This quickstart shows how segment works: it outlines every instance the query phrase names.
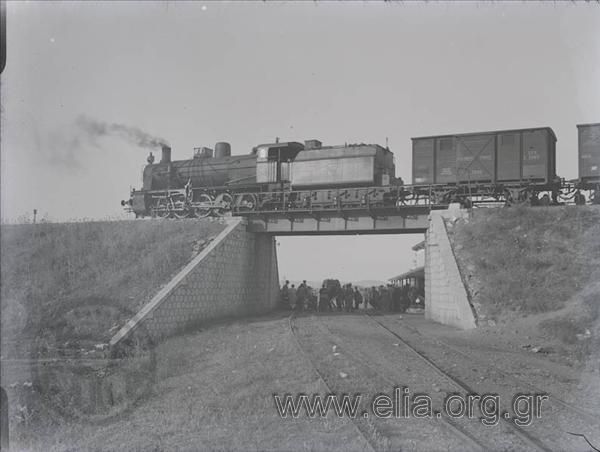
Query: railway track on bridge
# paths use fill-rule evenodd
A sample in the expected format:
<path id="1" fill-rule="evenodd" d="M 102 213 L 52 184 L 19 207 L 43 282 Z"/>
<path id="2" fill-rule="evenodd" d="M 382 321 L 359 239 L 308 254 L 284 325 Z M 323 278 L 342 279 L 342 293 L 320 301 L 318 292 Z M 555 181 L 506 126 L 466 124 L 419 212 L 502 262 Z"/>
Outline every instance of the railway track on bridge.
<path id="1" fill-rule="evenodd" d="M 471 376 L 465 377 L 464 369 L 472 367 L 474 363 L 479 365 L 481 369 L 493 369 L 492 373 L 485 376 L 486 387 L 493 387 L 503 400 L 515 394 L 515 388 L 526 388 L 532 393 L 547 393 L 538 387 L 515 377 L 492 364 L 475 359 L 470 355 L 440 340 L 429 344 L 427 353 L 415 346 L 416 340 L 409 341 L 405 338 L 415 334 L 389 321 L 381 320 L 367 313 L 366 317 L 385 330 L 396 340 L 400 342 L 435 372 L 448 378 L 464 393 L 483 393 L 477 382 Z M 590 446 L 587 442 L 600 428 L 600 422 L 597 416 L 563 400 L 549 393 L 548 400 L 544 402 L 542 418 L 535 420 L 527 429 L 517 426 L 512 419 L 501 417 L 503 423 L 532 448 L 540 450 L 590 450 Z M 460 379 L 453 375 L 452 370 L 460 366 L 463 370 Z M 585 435 L 586 441 L 578 435 Z M 418 339 L 426 340 L 422 336 Z M 479 381 L 484 378 L 478 376 Z"/>

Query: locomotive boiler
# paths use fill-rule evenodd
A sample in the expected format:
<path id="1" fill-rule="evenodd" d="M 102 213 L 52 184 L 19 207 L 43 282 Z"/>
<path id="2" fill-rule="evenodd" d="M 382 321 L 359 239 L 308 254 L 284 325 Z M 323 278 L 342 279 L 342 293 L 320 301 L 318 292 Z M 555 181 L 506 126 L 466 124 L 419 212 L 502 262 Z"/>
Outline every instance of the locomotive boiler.
<path id="1" fill-rule="evenodd" d="M 141 190 L 133 190 L 129 200 L 121 202 L 138 217 L 150 216 L 167 217 L 172 216 L 180 218 L 191 216 L 221 215 L 231 210 L 244 211 L 272 211 L 291 208 L 322 209 L 370 205 L 377 206 L 392 202 L 403 181 L 395 178 L 395 168 L 392 151 L 375 144 L 348 144 L 336 146 L 323 146 L 319 140 L 307 140 L 304 144 L 297 142 L 280 142 L 257 145 L 246 155 L 232 155 L 229 143 L 216 143 L 214 150 L 209 148 L 195 148 L 193 158 L 186 160 L 171 160 L 171 148 L 163 145 L 160 163 L 154 163 L 154 156 L 150 155 L 143 171 L 143 184 Z"/>

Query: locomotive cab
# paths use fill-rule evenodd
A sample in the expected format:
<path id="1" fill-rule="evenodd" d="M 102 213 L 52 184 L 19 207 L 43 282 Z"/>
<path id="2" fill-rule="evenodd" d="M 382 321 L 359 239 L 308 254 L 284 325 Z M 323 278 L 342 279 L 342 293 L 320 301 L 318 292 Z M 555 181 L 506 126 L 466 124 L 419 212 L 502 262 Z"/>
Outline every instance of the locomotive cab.
<path id="1" fill-rule="evenodd" d="M 254 148 L 252 153 L 256 155 L 256 181 L 260 184 L 271 184 L 278 183 L 282 184 L 290 181 L 290 173 L 291 163 L 304 148 L 303 144 L 296 142 L 286 142 L 282 143 L 263 144 Z"/>

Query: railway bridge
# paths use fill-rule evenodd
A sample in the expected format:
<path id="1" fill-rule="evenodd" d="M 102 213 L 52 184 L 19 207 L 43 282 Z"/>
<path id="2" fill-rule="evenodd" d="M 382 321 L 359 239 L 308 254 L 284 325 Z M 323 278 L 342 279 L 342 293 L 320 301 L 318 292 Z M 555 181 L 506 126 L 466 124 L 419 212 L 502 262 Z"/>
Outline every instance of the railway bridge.
<path id="1" fill-rule="evenodd" d="M 392 206 L 390 207 L 305 210 L 296 209 L 287 211 L 282 211 L 240 212 L 239 215 L 247 219 L 249 231 L 256 233 L 264 233 L 283 236 L 298 235 L 334 235 L 424 233 L 428 227 L 428 219 L 432 206 Z M 444 208 L 440 205 L 438 209 Z"/>
<path id="2" fill-rule="evenodd" d="M 429 204 L 380 207 L 369 207 L 337 209 L 305 210 L 298 209 L 240 213 L 247 221 L 247 231 L 259 235 L 284 236 L 341 235 L 388 234 L 404 234 L 425 233 L 425 281 L 426 316 L 430 319 L 461 328 L 467 329 L 476 327 L 476 312 L 470 303 L 468 294 L 463 283 L 446 230 L 445 219 L 459 218 L 467 216 L 469 211 L 461 208 L 458 204 L 444 205 Z"/>
<path id="3" fill-rule="evenodd" d="M 444 218 L 456 218 L 467 215 L 469 211 L 453 206 L 414 206 L 343 209 L 337 209 L 255 212 L 223 219 L 228 225 L 207 247 L 176 275 L 112 338 L 111 345 L 116 345 L 142 324 L 155 340 L 171 335 L 192 324 L 233 315 L 245 315 L 271 310 L 278 304 L 279 278 L 275 237 L 288 236 L 426 233 L 425 285 L 426 317 L 439 322 L 463 328 L 472 328 L 476 326 L 475 314 L 470 304 L 448 239 Z"/>

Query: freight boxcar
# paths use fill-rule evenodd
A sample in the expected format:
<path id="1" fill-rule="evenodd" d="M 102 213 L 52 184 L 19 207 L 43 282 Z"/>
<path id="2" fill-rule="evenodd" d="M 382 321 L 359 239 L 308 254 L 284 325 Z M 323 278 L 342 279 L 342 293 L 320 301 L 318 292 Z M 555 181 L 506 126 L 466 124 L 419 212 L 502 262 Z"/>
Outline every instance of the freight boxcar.
<path id="1" fill-rule="evenodd" d="M 555 166 L 556 136 L 550 127 L 529 129 L 521 129 L 412 138 L 413 148 L 413 185 L 486 183 L 513 186 L 528 184 L 544 185 L 548 186 L 556 180 Z"/>
<path id="2" fill-rule="evenodd" d="M 583 187 L 594 188 L 600 183 L 600 122 L 593 124 L 585 124 L 577 125 L 578 131 L 578 148 L 579 170 L 579 178 Z"/>

